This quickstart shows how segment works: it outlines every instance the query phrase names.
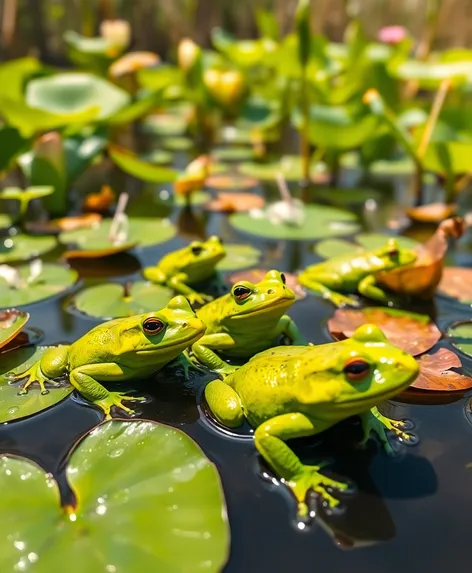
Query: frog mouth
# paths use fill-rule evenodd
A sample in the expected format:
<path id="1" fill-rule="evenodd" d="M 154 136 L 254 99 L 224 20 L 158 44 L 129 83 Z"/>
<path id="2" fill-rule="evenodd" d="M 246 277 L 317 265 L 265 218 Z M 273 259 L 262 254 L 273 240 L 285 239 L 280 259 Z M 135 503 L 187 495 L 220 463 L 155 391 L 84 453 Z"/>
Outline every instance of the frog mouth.
<path id="1" fill-rule="evenodd" d="M 274 303 L 272 303 L 250 309 L 245 312 L 242 312 L 232 317 L 234 319 L 245 316 L 251 316 L 263 314 L 279 307 L 289 307 L 293 303 L 295 298 L 286 298 L 280 299 Z"/>
<path id="2" fill-rule="evenodd" d="M 170 342 L 169 344 L 164 344 L 161 346 L 157 346 L 153 348 L 139 350 L 135 353 L 138 355 L 154 354 L 158 354 L 163 352 L 171 348 L 182 346 L 184 347 L 190 346 L 191 343 L 197 340 L 203 336 L 205 329 L 200 330 L 202 331 L 197 331 L 193 334 L 181 339 L 177 341 Z"/>

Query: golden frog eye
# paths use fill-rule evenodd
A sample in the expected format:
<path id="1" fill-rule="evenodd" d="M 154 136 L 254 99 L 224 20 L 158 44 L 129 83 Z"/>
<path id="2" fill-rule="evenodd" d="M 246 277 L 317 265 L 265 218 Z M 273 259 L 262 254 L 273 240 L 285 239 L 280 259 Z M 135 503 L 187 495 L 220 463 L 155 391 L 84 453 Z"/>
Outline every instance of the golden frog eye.
<path id="1" fill-rule="evenodd" d="M 370 372 L 370 364 L 362 359 L 354 359 L 347 362 L 345 365 L 343 370 L 349 380 L 359 380 L 365 378 Z"/>
<path id="2" fill-rule="evenodd" d="M 146 333 L 154 335 L 159 333 L 163 330 L 165 326 L 163 322 L 160 320 L 156 318 L 149 318 L 145 320 L 143 324 L 143 328 Z"/>
<path id="3" fill-rule="evenodd" d="M 243 300 L 247 298 L 251 293 L 251 289 L 245 286 L 241 285 L 238 285 L 234 287 L 233 292 L 234 297 L 238 300 Z"/>

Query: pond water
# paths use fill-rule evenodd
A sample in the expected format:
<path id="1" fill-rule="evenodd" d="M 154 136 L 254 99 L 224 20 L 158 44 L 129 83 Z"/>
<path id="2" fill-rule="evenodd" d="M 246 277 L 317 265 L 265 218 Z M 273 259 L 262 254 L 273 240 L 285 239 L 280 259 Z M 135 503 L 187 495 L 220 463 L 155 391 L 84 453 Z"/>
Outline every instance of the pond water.
<path id="1" fill-rule="evenodd" d="M 467 397 L 457 394 L 441 395 L 441 401 L 435 400 L 430 393 L 416 393 L 403 401 L 391 401 L 385 407 L 393 417 L 411 419 L 420 438 L 419 444 L 413 447 L 401 446 L 395 459 L 387 457 L 373 440 L 363 452 L 354 447 L 360 429 L 356 420 L 349 420 L 316 439 L 300 440 L 295 446 L 306 461 L 329 457 L 334 462 L 327 470 L 357 483 L 358 494 L 344 499 L 344 511 L 330 516 L 320 507 L 316 508 L 317 517 L 311 524 L 298 524 L 295 519 L 295 503 L 286 489 L 261 476 L 264 472 L 249 434 L 237 437 L 225 435 L 204 415 L 204 405 L 199 407 L 202 386 L 213 376 L 194 375 L 185 383 L 181 373 L 168 367 L 153 380 L 130 385 L 150 398 L 147 402 L 136 406 L 138 416 L 179 427 L 197 441 L 219 470 L 227 502 L 231 534 L 231 553 L 224 573 L 277 572 L 291 570 L 363 571 L 389 573 L 421 571 L 437 572 L 462 570 L 470 555 L 470 493 L 472 485 L 472 427 L 466 416 Z M 225 215 L 206 213 L 198 207 L 191 211 L 175 211 L 171 217 L 179 226 L 179 235 L 171 241 L 155 247 L 76 264 L 85 284 L 139 279 L 141 266 L 153 264 L 165 253 L 186 244 L 189 238 L 201 234 L 219 234 L 225 243 L 247 242 L 261 249 L 264 255 L 258 267 L 293 272 L 317 260 L 310 241 L 270 241 L 239 233 L 230 226 Z M 62 472 L 65 456 L 75 441 L 102 419 L 102 415 L 73 395 L 58 405 L 29 419 L 4 425 L 0 429 L 0 450 L 32 458 L 58 478 L 66 500 L 69 495 Z M 42 329 L 44 345 L 75 340 L 99 322 L 64 309 L 66 296 L 24 307 L 31 314 L 30 325 Z M 289 312 L 307 339 L 315 343 L 332 341 L 325 324 L 335 311 L 330 303 L 309 295 L 296 303 Z M 396 182 L 396 192 L 385 190 L 375 209 L 358 208 L 365 230 L 380 231 L 408 196 L 401 182 Z M 443 333 L 451 322 L 472 318 L 472 308 L 437 297 L 434 303 L 419 310 L 432 314 Z M 460 248 L 449 255 L 448 264 L 472 265 L 472 257 L 463 241 Z M 132 202 L 130 212 L 141 210 L 150 216 L 149 193 L 146 200 Z M 423 239 L 431 233 L 431 228 L 421 227 L 407 233 Z M 472 361 L 461 356 L 465 369 L 472 373 Z M 142 193 L 138 184 L 128 185 L 135 195 Z M 448 346 L 449 342 L 443 338 L 437 346 Z"/>

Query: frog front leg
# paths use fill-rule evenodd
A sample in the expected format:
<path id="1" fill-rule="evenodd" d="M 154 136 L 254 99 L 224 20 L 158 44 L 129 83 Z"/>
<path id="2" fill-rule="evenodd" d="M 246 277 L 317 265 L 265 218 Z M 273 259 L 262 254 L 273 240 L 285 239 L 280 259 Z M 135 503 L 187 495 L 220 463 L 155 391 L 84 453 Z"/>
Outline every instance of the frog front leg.
<path id="1" fill-rule="evenodd" d="M 388 304 L 393 302 L 393 297 L 384 291 L 377 285 L 375 275 L 368 275 L 362 279 L 359 283 L 358 288 L 359 293 L 368 298 Z"/>
<path id="2" fill-rule="evenodd" d="M 294 322 L 291 317 L 287 315 L 283 315 L 279 321 L 277 328 L 277 335 L 285 334 L 291 341 L 293 345 L 306 345 L 307 341 Z"/>
<path id="3" fill-rule="evenodd" d="M 237 367 L 230 365 L 220 358 L 213 350 L 227 350 L 235 346 L 235 343 L 233 339 L 229 334 L 223 333 L 215 333 L 211 334 L 205 335 L 196 342 L 192 347 L 192 351 L 199 362 L 224 377 L 232 373 L 237 370 Z"/>
<path id="4" fill-rule="evenodd" d="M 220 380 L 213 380 L 205 387 L 205 398 L 211 411 L 220 423 L 230 428 L 235 428 L 241 425 L 244 420 L 244 416 L 241 401 L 234 389 L 224 382 Z"/>
<path id="5" fill-rule="evenodd" d="M 326 488 L 341 490 L 346 490 L 348 485 L 329 478 L 319 473 L 322 466 L 309 466 L 302 464 L 300 460 L 285 442 L 290 439 L 314 435 L 326 429 L 329 424 L 313 421 L 303 414 L 295 413 L 277 416 L 263 423 L 255 431 L 255 446 L 275 472 L 292 491 L 298 502 L 298 514 L 305 517 L 308 511 L 306 496 L 309 490 L 313 489 L 332 508 L 338 505 L 339 501 L 328 492 Z"/>
<path id="6" fill-rule="evenodd" d="M 376 406 L 370 410 L 360 416 L 363 430 L 363 439 L 359 445 L 364 446 L 370 437 L 371 433 L 375 433 L 379 438 L 386 453 L 390 455 L 394 453 L 393 449 L 388 440 L 388 432 L 392 431 L 400 438 L 406 442 L 415 443 L 415 436 L 403 430 L 410 427 L 409 422 L 404 420 L 393 420 L 381 414 Z"/>
<path id="7" fill-rule="evenodd" d="M 184 295 L 188 300 L 192 304 L 196 303 L 200 304 L 204 304 L 207 302 L 212 300 L 214 298 L 212 296 L 197 292 L 186 284 L 189 279 L 185 273 L 179 273 L 174 276 L 167 282 L 168 286 L 178 293 Z"/>
<path id="8" fill-rule="evenodd" d="M 19 380 L 27 377 L 28 379 L 19 392 L 19 394 L 27 394 L 29 388 L 33 383 L 38 383 L 41 390 L 41 394 L 46 394 L 50 392 L 45 386 L 46 381 L 53 385 L 57 385 L 52 379 L 62 376 L 67 372 L 68 362 L 69 346 L 65 345 L 57 347 L 50 348 L 46 351 L 39 361 L 35 362 L 29 369 L 24 372 L 17 374 L 13 380 Z"/>
<path id="9" fill-rule="evenodd" d="M 343 280 L 341 276 L 335 273 L 328 273 L 324 272 L 313 275 L 317 278 L 313 278 L 306 273 L 300 274 L 298 278 L 300 284 L 306 287 L 315 293 L 319 294 L 324 298 L 330 301 L 338 307 L 351 306 L 358 307 L 359 303 L 355 297 L 343 295 L 330 289 L 342 289 L 343 284 Z M 329 284 L 331 288 L 325 286 Z"/>
<path id="10" fill-rule="evenodd" d="M 131 378 L 131 372 L 122 366 L 114 363 L 102 363 L 79 366 L 70 372 L 70 382 L 84 398 L 91 402 L 104 411 L 107 420 L 111 418 L 110 411 L 114 405 L 130 415 L 135 412 L 124 405 L 122 401 L 142 401 L 146 399 L 142 397 L 132 397 L 122 393 L 109 391 L 97 381 L 121 381 L 127 378 Z"/>

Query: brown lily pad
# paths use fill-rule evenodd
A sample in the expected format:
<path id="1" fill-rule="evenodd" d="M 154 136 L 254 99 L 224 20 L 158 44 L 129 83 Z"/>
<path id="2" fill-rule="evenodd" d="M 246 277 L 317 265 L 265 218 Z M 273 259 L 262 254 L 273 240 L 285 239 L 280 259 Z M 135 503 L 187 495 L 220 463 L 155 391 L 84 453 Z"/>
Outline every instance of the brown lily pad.
<path id="1" fill-rule="evenodd" d="M 259 184 L 259 181 L 255 178 L 247 176 L 221 175 L 211 175 L 205 182 L 206 187 L 221 190 L 238 190 L 249 189 L 255 187 Z"/>
<path id="2" fill-rule="evenodd" d="M 249 269 L 234 273 L 225 278 L 230 285 L 232 285 L 240 281 L 248 281 L 253 283 L 257 283 L 263 280 L 269 270 L 263 269 Z M 306 292 L 299 282 L 295 274 L 284 272 L 287 286 L 295 293 L 297 300 L 300 300 L 306 297 Z"/>
<path id="3" fill-rule="evenodd" d="M 90 228 L 99 225 L 103 217 L 98 213 L 88 213 L 86 214 L 77 216 L 73 216 L 57 219 L 50 222 L 51 228 L 57 229 L 61 231 L 71 231 L 79 229 Z"/>
<path id="4" fill-rule="evenodd" d="M 0 347 L 2 349 L 15 339 L 29 319 L 30 315 L 28 313 L 14 309 L 8 309 L 6 310 L 0 311 Z"/>
<path id="5" fill-rule="evenodd" d="M 438 287 L 438 292 L 442 294 L 457 300 L 462 303 L 467 304 L 472 304 L 472 268 L 452 267 L 447 267 L 443 269 L 442 277 Z"/>
<path id="6" fill-rule="evenodd" d="M 369 323 L 377 325 L 392 344 L 415 356 L 422 354 L 434 346 L 441 337 L 441 332 L 428 316 L 395 309 L 376 307 L 369 307 L 362 309 L 337 309 L 332 317 L 328 322 L 328 328 L 334 339 L 341 340 L 351 337 L 356 329 L 360 326 Z"/>
<path id="7" fill-rule="evenodd" d="M 109 185 L 103 185 L 99 193 L 92 193 L 87 195 L 84 200 L 83 205 L 83 210 L 88 212 L 97 213 L 101 213 L 103 214 L 107 212 L 113 204 L 115 200 L 115 194 L 112 190 Z"/>
<path id="8" fill-rule="evenodd" d="M 406 209 L 406 213 L 410 219 L 417 222 L 428 223 L 438 223 L 452 216 L 456 211 L 456 204 L 446 204 L 438 202 L 426 205 L 422 205 Z"/>
<path id="9" fill-rule="evenodd" d="M 466 226 L 465 222 L 462 218 L 456 217 L 444 221 L 440 224 L 432 237 L 424 244 L 416 248 L 417 258 L 414 264 L 398 268 L 392 271 L 379 273 L 376 278 L 380 284 L 403 296 L 414 296 L 426 299 L 433 297 L 442 277 L 444 260 L 450 239 L 457 239 L 464 233 Z"/>
<path id="10" fill-rule="evenodd" d="M 265 203 L 264 199 L 258 195 L 250 193 L 219 193 L 216 198 L 208 203 L 205 208 L 212 211 L 221 212 L 247 212 L 256 209 L 260 209 L 264 207 Z"/>
<path id="11" fill-rule="evenodd" d="M 417 389 L 426 390 L 451 392 L 456 391 L 464 391 L 472 388 L 472 377 L 455 372 L 452 368 L 462 368 L 462 363 L 459 357 L 453 352 L 445 348 L 440 348 L 436 353 L 425 355 L 418 359 L 420 366 L 420 372 L 417 378 L 411 386 Z"/>

